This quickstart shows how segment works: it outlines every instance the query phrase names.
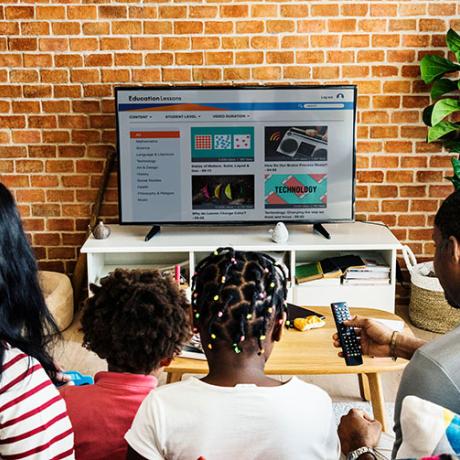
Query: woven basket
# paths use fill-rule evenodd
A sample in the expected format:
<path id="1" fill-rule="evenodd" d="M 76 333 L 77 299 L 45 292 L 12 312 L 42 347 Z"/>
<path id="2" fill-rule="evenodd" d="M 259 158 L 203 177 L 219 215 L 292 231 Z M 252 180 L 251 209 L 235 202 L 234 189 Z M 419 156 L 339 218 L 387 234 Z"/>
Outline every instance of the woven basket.
<path id="1" fill-rule="evenodd" d="M 445 299 L 444 293 L 429 290 L 421 288 L 411 282 L 411 294 L 409 308 L 409 316 L 413 324 L 419 328 L 433 332 L 440 333 L 444 333 L 449 331 L 456 327 L 460 322 L 460 311 L 450 306 Z"/>
<path id="2" fill-rule="evenodd" d="M 444 292 L 437 278 L 427 275 L 433 271 L 433 262 L 417 263 L 416 259 L 409 247 L 404 246 L 403 250 L 403 254 L 406 264 L 411 276 L 411 294 L 409 308 L 409 316 L 413 324 L 422 329 L 438 333 L 444 333 L 451 330 L 460 324 L 460 311 L 450 306 L 445 298 Z"/>

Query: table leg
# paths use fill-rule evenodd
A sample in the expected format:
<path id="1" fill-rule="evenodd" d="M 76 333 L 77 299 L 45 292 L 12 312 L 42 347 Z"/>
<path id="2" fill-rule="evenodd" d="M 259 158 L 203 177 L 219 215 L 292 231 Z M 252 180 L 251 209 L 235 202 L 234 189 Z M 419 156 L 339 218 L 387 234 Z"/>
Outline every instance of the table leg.
<path id="1" fill-rule="evenodd" d="M 167 372 L 167 384 L 181 381 L 183 374 L 178 372 Z"/>
<path id="2" fill-rule="evenodd" d="M 370 395 L 369 381 L 367 375 L 365 374 L 358 374 L 358 379 L 360 395 L 362 400 L 365 401 L 370 401 L 371 398 Z"/>
<path id="3" fill-rule="evenodd" d="M 369 373 L 365 375 L 367 376 L 369 382 L 370 398 L 373 410 L 374 418 L 379 421 L 382 425 L 382 430 L 387 432 L 387 426 L 385 418 L 385 411 L 383 394 L 380 376 L 378 373 Z"/>

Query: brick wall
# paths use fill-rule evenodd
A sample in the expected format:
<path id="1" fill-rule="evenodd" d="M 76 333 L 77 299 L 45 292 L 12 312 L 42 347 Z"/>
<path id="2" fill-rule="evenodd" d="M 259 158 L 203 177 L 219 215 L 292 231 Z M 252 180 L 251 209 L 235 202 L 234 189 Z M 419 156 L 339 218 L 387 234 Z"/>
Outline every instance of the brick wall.
<path id="1" fill-rule="evenodd" d="M 440 200 L 452 190 L 445 178 L 450 158 L 437 146 L 424 143 L 426 130 L 421 122 L 421 110 L 429 101 L 427 89 L 419 80 L 418 62 L 426 52 L 445 53 L 445 33 L 450 26 L 460 31 L 460 3 L 453 1 L 233 1 L 103 1 L 4 0 L 0 10 L 0 180 L 14 190 L 23 218 L 42 268 L 71 272 L 78 249 L 82 245 L 108 147 L 115 141 L 113 87 L 118 84 L 280 84 L 356 83 L 359 88 L 357 175 L 357 217 L 386 222 L 401 241 L 409 243 L 417 255 L 428 257 L 433 251 L 430 226 Z M 103 215 L 116 221 L 117 211 L 116 177 L 111 177 L 103 209 Z"/>

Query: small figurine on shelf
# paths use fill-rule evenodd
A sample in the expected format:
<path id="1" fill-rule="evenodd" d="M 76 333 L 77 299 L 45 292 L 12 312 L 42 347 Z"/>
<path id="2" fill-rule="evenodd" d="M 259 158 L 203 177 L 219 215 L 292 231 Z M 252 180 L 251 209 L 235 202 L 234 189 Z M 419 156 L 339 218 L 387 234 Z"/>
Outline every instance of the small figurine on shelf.
<path id="1" fill-rule="evenodd" d="M 90 229 L 95 239 L 105 239 L 109 237 L 111 233 L 111 230 L 109 226 L 104 225 L 103 221 L 101 219 L 98 224 L 91 229 L 91 226 Z"/>
<path id="2" fill-rule="evenodd" d="M 271 234 L 271 239 L 275 242 L 279 244 L 282 244 L 287 242 L 289 238 L 289 234 L 288 230 L 286 226 L 283 222 L 278 222 L 274 228 L 269 231 Z"/>

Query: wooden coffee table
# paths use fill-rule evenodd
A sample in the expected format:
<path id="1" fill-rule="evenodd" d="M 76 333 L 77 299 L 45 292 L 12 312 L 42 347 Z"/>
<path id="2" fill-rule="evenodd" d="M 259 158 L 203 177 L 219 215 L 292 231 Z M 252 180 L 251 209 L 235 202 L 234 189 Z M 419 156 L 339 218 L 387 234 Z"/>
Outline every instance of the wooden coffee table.
<path id="1" fill-rule="evenodd" d="M 275 344 L 273 352 L 268 361 L 265 368 L 266 374 L 287 375 L 351 374 L 357 374 L 359 379 L 360 392 L 363 399 L 371 402 L 375 418 L 381 422 L 385 432 L 387 427 L 385 416 L 384 402 L 380 376 L 380 373 L 402 370 L 409 361 L 399 358 L 396 362 L 390 358 L 376 358 L 364 357 L 362 366 L 346 366 L 344 360 L 337 355 L 338 350 L 333 347 L 332 336 L 336 330 L 330 307 L 310 307 L 326 317 L 326 326 L 319 329 L 303 332 L 294 329 L 284 330 L 283 336 L 280 342 Z M 181 380 L 183 374 L 205 374 L 208 370 L 207 361 L 185 358 L 176 358 L 165 370 L 168 374 L 168 382 L 172 383 Z M 402 320 L 398 316 L 381 310 L 361 308 L 352 308 L 350 313 L 368 317 L 396 320 Z M 404 333 L 412 334 L 409 328 L 405 325 Z"/>

